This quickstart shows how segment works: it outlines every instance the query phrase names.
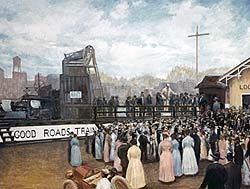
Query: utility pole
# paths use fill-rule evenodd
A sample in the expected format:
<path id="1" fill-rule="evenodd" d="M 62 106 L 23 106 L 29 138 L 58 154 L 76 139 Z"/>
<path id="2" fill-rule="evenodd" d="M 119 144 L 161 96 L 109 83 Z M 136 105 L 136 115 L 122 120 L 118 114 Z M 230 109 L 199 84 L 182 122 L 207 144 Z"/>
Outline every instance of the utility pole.
<path id="1" fill-rule="evenodd" d="M 198 83 L 198 37 L 206 35 L 209 35 L 209 33 L 199 33 L 198 30 L 198 26 L 197 24 L 196 30 L 196 34 L 190 35 L 187 36 L 190 37 L 196 37 L 196 79 Z"/>

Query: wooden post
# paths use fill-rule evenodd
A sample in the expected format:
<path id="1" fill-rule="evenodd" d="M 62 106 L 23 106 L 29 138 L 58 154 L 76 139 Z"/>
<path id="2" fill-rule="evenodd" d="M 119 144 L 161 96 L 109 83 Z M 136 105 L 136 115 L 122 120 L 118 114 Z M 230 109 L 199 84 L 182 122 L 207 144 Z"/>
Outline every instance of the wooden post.
<path id="1" fill-rule="evenodd" d="M 155 119 L 155 106 L 151 107 L 153 108 L 153 113 L 152 111 L 153 115 L 153 122 Z"/>
<path id="2" fill-rule="evenodd" d="M 136 108 L 137 107 L 133 106 L 133 115 L 135 121 L 136 113 Z"/>
<path id="3" fill-rule="evenodd" d="M 94 119 L 96 122 L 97 118 L 97 109 L 95 105 L 94 107 Z"/>
<path id="4" fill-rule="evenodd" d="M 209 35 L 209 33 L 204 33 L 202 34 L 198 32 L 198 26 L 197 24 L 196 30 L 196 34 L 187 36 L 190 37 L 196 37 L 196 79 L 198 83 L 198 37 L 206 35 Z"/>

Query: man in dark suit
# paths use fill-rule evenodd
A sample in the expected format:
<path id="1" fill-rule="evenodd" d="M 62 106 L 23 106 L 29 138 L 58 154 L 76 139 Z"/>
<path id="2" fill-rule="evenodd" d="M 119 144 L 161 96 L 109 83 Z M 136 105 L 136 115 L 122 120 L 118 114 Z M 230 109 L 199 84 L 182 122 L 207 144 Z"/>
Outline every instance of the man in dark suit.
<path id="1" fill-rule="evenodd" d="M 201 92 L 200 97 L 198 101 L 199 107 L 202 115 L 204 112 L 205 112 L 207 104 L 207 101 L 204 97 L 204 93 L 202 93 Z"/>
<path id="2" fill-rule="evenodd" d="M 68 145 L 68 161 L 70 164 L 71 160 L 71 141 L 74 136 L 74 132 L 72 132 L 69 134 Z"/>
<path id="3" fill-rule="evenodd" d="M 211 135 L 209 139 L 209 142 L 211 149 L 213 155 L 217 150 L 217 146 L 216 146 L 218 138 L 218 136 L 215 131 L 215 129 L 213 126 L 211 129 Z"/>
<path id="4" fill-rule="evenodd" d="M 218 153 L 216 153 L 211 156 L 214 158 L 215 162 L 208 165 L 204 179 L 200 187 L 200 189 L 205 189 L 207 185 L 208 187 L 208 189 L 225 189 L 224 184 L 226 183 L 227 179 L 228 178 L 227 173 L 224 167 L 220 164 L 218 162 L 220 158 L 220 154 Z"/>
<path id="5" fill-rule="evenodd" d="M 234 163 L 233 161 L 233 157 L 232 153 L 228 153 L 230 154 L 227 154 L 227 159 L 229 162 L 225 165 L 224 166 L 227 172 L 228 178 L 227 182 L 225 184 L 225 189 L 240 189 L 241 187 L 242 178 L 241 175 L 241 166 Z"/>
<path id="6" fill-rule="evenodd" d="M 238 136 L 235 140 L 234 154 L 235 154 L 234 160 L 235 164 L 237 164 L 241 166 L 243 165 L 244 155 L 243 149 L 242 148 L 240 144 L 240 140 Z"/>
<path id="7" fill-rule="evenodd" d="M 138 98 L 137 102 L 138 106 L 140 106 L 139 110 L 140 108 L 140 116 L 144 116 L 145 114 L 145 106 L 144 108 L 145 104 L 146 100 L 145 102 L 144 92 L 141 92 L 141 96 Z"/>
<path id="8" fill-rule="evenodd" d="M 191 136 L 194 140 L 194 147 L 195 155 L 197 163 L 198 167 L 199 166 L 200 158 L 200 152 L 201 142 L 200 138 L 197 134 L 197 129 L 195 129 L 191 135 Z"/>
<path id="9" fill-rule="evenodd" d="M 146 137 L 147 131 L 144 131 L 144 133 L 140 135 L 139 140 L 141 152 L 141 160 L 143 161 L 147 161 L 147 145 L 149 142 L 147 136 Z"/>
<path id="10" fill-rule="evenodd" d="M 121 160 L 122 172 L 122 176 L 125 177 L 126 177 L 126 173 L 129 161 L 128 162 L 127 153 L 130 146 L 127 142 L 127 138 L 123 137 L 121 139 L 122 143 L 120 147 L 118 149 L 118 156 Z"/>

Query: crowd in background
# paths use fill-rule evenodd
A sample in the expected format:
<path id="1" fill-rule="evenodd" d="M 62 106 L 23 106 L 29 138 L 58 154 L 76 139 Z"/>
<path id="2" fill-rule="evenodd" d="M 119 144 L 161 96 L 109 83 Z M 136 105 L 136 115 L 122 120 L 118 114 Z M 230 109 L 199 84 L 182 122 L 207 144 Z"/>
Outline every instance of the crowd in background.
<path id="1" fill-rule="evenodd" d="M 93 104 L 93 105 L 100 106 L 108 106 L 115 107 L 121 105 L 128 106 L 153 105 L 165 105 L 168 101 L 168 105 L 174 105 L 178 106 L 185 105 L 198 105 L 198 100 L 200 97 L 199 93 L 195 95 L 186 93 L 175 94 L 171 93 L 167 98 L 159 92 L 158 91 L 154 97 L 150 94 L 144 95 L 144 92 L 140 92 L 142 93 L 138 97 L 137 95 L 129 96 L 126 98 L 125 102 L 121 103 L 119 100 L 119 96 L 111 96 L 108 100 L 104 97 L 99 97 L 94 99 Z"/>
<path id="2" fill-rule="evenodd" d="M 206 174 L 200 188 L 205 188 L 208 184 L 208 188 L 229 189 L 240 189 L 241 185 L 250 186 L 250 171 L 249 167 L 250 143 L 250 113 L 249 109 L 237 109 L 234 107 L 227 109 L 220 103 L 218 98 L 214 98 L 213 104 L 209 106 L 203 94 L 193 96 L 186 93 L 179 95 L 172 95 L 169 100 L 168 104 L 175 103 L 185 105 L 196 103 L 200 110 L 198 116 L 187 118 L 188 117 L 169 118 L 165 119 L 159 118 L 150 121 L 142 120 L 132 120 L 121 122 L 115 122 L 107 124 L 99 125 L 99 130 L 92 136 L 85 140 L 86 150 L 90 154 L 90 148 L 94 158 L 99 161 L 103 161 L 107 164 L 111 164 L 128 182 L 134 188 L 143 188 L 147 183 L 144 172 L 143 164 L 149 162 L 159 162 L 159 181 L 166 183 L 174 182 L 177 178 L 183 175 L 194 175 L 198 174 L 201 160 L 213 161 L 213 164 L 208 165 Z M 152 97 L 148 96 L 144 99 L 144 95 L 142 92 L 140 97 L 128 98 L 131 103 L 141 104 L 144 100 L 148 103 L 152 103 Z M 111 97 L 111 100 L 119 104 L 119 97 Z M 71 145 L 74 145 L 75 141 L 71 139 Z M 156 99 L 161 99 L 159 93 Z"/>
<path id="3" fill-rule="evenodd" d="M 143 164 L 149 162 L 159 162 L 159 181 L 166 183 L 173 182 L 179 177 L 183 175 L 196 175 L 199 171 L 199 165 L 201 160 L 205 160 L 214 161 L 215 168 L 209 165 L 204 180 L 201 184 L 201 188 L 205 188 L 207 185 L 222 186 L 220 188 L 232 188 L 236 189 L 243 185 L 250 186 L 249 158 L 250 152 L 250 113 L 247 111 L 239 110 L 234 108 L 228 109 L 215 109 L 215 111 L 209 110 L 205 111 L 196 118 L 184 118 L 186 117 L 163 119 L 158 119 L 151 121 L 141 121 L 143 120 L 132 121 L 116 122 L 99 126 L 99 130 L 85 143 L 87 150 L 92 152 L 93 156 L 96 160 L 103 161 L 107 164 L 111 164 L 126 179 L 133 188 L 140 188 L 145 186 L 147 182 L 144 173 Z"/>

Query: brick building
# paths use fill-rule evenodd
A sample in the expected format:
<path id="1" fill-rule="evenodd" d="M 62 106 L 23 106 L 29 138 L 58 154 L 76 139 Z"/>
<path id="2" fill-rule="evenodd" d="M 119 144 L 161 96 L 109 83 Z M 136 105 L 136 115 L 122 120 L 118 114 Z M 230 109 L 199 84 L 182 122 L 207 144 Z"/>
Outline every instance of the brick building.
<path id="1" fill-rule="evenodd" d="M 20 58 L 17 56 L 13 58 L 13 66 L 12 77 L 10 78 L 6 78 L 4 75 L 4 71 L 1 67 L 0 70 L 0 100 L 4 99 L 17 100 L 24 94 L 24 90 L 27 85 L 28 81 L 27 80 L 27 75 L 25 72 L 21 72 L 21 58 Z"/>
<path id="2" fill-rule="evenodd" d="M 30 90 L 30 88 L 34 88 L 33 90 L 40 85 L 40 87 L 51 85 L 51 88 L 57 90 L 59 89 L 59 75 L 57 74 L 50 74 L 46 76 L 44 76 L 40 74 L 36 74 L 34 78 L 34 80 L 28 80 L 27 77 L 27 73 L 21 71 L 21 58 L 17 56 L 13 58 L 13 65 L 12 76 L 9 78 L 5 77 L 5 75 L 4 71 L 0 66 L 0 102 L 4 99 L 9 99 L 15 101 L 17 101 L 26 93 L 24 92 L 27 86 Z M 32 92 L 28 92 L 36 95 L 36 91 Z"/>

